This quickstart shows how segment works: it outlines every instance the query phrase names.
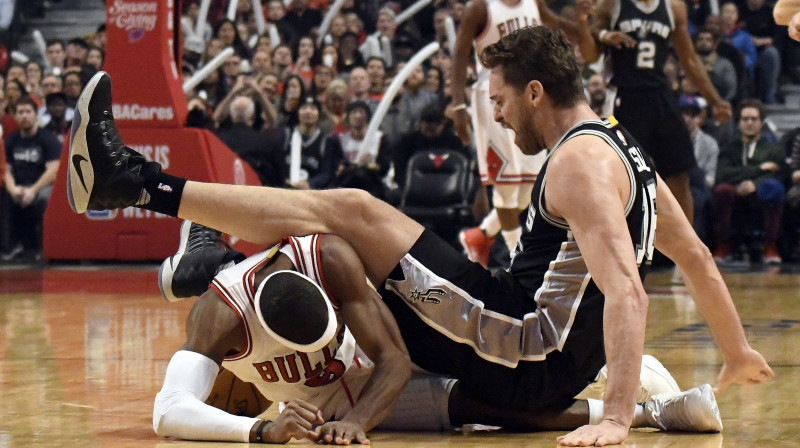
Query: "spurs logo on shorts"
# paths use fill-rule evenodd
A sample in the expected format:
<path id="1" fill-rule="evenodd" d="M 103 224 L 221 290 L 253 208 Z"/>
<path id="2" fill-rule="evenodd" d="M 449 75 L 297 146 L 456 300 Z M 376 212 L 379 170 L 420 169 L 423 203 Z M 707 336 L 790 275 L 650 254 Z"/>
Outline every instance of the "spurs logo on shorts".
<path id="1" fill-rule="evenodd" d="M 443 297 L 446 296 L 446 291 L 440 288 L 430 288 L 423 291 L 419 291 L 416 288 L 409 293 L 409 298 L 412 303 L 418 301 L 423 303 L 427 303 L 438 304 L 442 302 L 437 296 Z"/>

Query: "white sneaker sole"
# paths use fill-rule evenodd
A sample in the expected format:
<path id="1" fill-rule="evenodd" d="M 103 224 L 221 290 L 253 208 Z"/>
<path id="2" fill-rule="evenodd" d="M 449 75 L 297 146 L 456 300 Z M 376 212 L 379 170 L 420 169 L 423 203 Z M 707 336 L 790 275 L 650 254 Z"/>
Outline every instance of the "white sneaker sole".
<path id="1" fill-rule="evenodd" d="M 180 241 L 178 251 L 173 255 L 164 260 L 159 269 L 159 286 L 162 296 L 167 300 L 171 302 L 177 302 L 183 298 L 176 297 L 172 292 L 172 282 L 175 271 L 181 260 L 183 254 L 185 253 L 192 221 L 184 220 L 180 229 Z"/>
<path id="2" fill-rule="evenodd" d="M 92 77 L 83 90 L 78 99 L 75 109 L 70 139 L 67 176 L 67 189 L 68 199 L 71 209 L 78 214 L 86 212 L 93 188 L 94 182 L 94 173 L 87 143 L 86 130 L 89 123 L 89 105 L 95 89 L 100 80 L 107 73 L 100 71 Z"/>

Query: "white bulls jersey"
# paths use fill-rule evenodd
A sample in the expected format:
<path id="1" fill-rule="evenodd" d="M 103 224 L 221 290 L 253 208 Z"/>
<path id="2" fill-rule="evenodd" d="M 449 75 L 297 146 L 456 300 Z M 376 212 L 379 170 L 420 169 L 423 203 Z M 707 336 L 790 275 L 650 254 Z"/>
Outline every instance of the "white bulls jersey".
<path id="1" fill-rule="evenodd" d="M 336 337 L 322 350 L 310 353 L 298 352 L 287 347 L 271 337 L 261 325 L 254 307 L 254 295 L 258 287 L 254 280 L 256 273 L 280 252 L 289 257 L 297 271 L 309 277 L 325 290 L 325 281 L 320 267 L 319 244 L 324 235 L 312 235 L 298 238 L 290 236 L 271 249 L 252 256 L 236 266 L 220 272 L 212 282 L 212 286 L 228 305 L 236 311 L 244 324 L 246 343 L 241 352 L 226 356 L 222 365 L 240 379 L 254 384 L 265 397 L 275 402 L 288 401 L 293 398 L 303 399 L 319 407 L 325 419 L 343 415 L 349 411 L 372 370 L 372 363 L 356 345 L 355 340 L 341 320 L 335 298 L 326 290 L 338 320 Z"/>
<path id="2" fill-rule="evenodd" d="M 507 34 L 522 28 L 541 24 L 540 14 L 536 0 L 519 0 L 512 5 L 507 4 L 500 0 L 486 0 L 487 10 L 487 24 L 483 31 L 474 40 L 475 53 L 478 57 L 485 48 L 497 42 Z M 486 71 L 479 61 L 476 65 L 477 72 Z"/>

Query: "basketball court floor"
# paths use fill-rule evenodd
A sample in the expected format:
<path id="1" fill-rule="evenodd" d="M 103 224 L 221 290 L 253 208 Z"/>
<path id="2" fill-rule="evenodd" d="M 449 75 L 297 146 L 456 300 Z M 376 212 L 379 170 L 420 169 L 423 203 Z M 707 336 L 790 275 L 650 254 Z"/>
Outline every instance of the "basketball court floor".
<path id="1" fill-rule="evenodd" d="M 43 268 L 0 266 L 0 447 L 210 447 L 243 446 L 239 444 L 176 441 L 157 438 L 152 429 L 152 401 L 160 387 L 168 360 L 184 341 L 184 321 L 193 299 L 172 305 L 161 298 L 156 283 L 157 265 L 56 265 Z M 734 386 L 718 400 L 725 428 L 721 435 L 667 434 L 655 431 L 632 431 L 625 447 L 763 447 L 800 445 L 800 411 L 800 275 L 786 268 L 767 271 L 729 272 L 725 275 L 752 345 L 764 354 L 777 374 L 775 382 L 748 388 Z M 683 389 L 714 381 L 722 360 L 705 325 L 683 287 L 671 287 L 669 271 L 650 275 L 646 284 L 651 297 L 645 351 L 661 359 Z M 554 447 L 559 432 L 530 434 L 394 433 L 371 432 L 372 445 L 383 447 Z"/>

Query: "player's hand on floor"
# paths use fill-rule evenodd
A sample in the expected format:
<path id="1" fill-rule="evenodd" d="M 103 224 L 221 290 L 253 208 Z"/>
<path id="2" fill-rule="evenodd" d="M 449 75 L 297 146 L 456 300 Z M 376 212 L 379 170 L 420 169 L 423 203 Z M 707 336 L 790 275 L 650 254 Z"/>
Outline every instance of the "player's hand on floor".
<path id="1" fill-rule="evenodd" d="M 742 355 L 730 360 L 725 361 L 718 377 L 718 384 L 715 388 L 715 393 L 723 394 L 731 384 L 736 383 L 745 385 L 758 384 L 762 382 L 769 381 L 774 378 L 774 373 L 761 354 L 749 347 Z"/>
<path id="2" fill-rule="evenodd" d="M 340 445 L 348 445 L 352 442 L 356 442 L 362 444 L 370 444 L 370 442 L 361 426 L 355 423 L 344 421 L 332 421 L 320 426 L 316 429 L 319 436 L 318 443 L 326 443 Z"/>
<path id="3" fill-rule="evenodd" d="M 264 440 L 274 443 L 286 443 L 293 437 L 299 440 L 308 438 L 313 441 L 317 441 L 319 437 L 318 433 L 312 428 L 317 425 L 324 423 L 321 413 L 317 407 L 298 399 L 293 399 L 286 406 L 277 419 L 266 427 Z"/>
<path id="4" fill-rule="evenodd" d="M 557 442 L 562 446 L 601 446 L 619 444 L 623 442 L 627 437 L 629 430 L 614 422 L 607 420 L 603 420 L 599 425 L 586 425 L 579 428 L 566 435 L 558 437 Z"/>

